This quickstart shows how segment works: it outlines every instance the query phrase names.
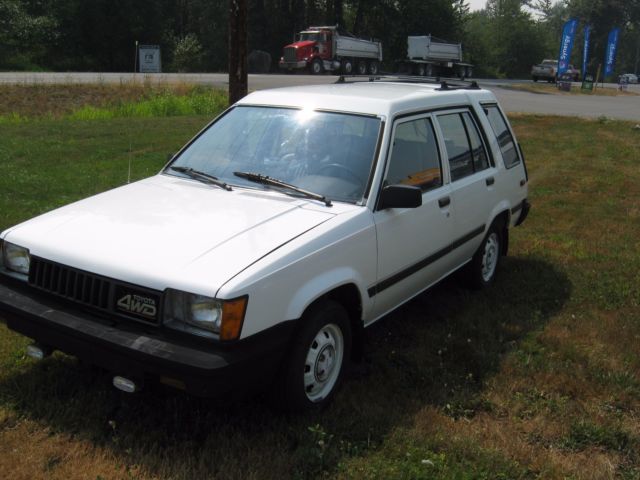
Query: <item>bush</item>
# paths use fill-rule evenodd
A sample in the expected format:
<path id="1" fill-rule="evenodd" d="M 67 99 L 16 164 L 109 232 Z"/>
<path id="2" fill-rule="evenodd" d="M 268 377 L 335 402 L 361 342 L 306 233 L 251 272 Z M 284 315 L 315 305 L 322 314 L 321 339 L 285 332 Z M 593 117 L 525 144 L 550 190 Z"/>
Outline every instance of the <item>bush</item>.
<path id="1" fill-rule="evenodd" d="M 196 36 L 192 34 L 188 34 L 188 35 L 177 41 L 173 53 L 173 69 L 178 72 L 192 72 L 202 70 L 203 48 Z"/>

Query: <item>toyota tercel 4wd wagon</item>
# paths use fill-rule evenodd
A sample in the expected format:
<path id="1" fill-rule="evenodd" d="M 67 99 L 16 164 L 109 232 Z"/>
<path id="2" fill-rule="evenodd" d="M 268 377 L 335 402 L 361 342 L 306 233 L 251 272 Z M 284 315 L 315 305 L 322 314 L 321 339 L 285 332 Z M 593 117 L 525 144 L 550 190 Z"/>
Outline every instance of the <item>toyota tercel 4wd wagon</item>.
<path id="1" fill-rule="evenodd" d="M 199 395 L 218 395 L 270 385 L 276 397 L 290 410 L 326 405 L 337 388 L 347 364 L 362 342 L 363 329 L 460 268 L 476 288 L 492 284 L 501 256 L 507 253 L 509 230 L 527 217 L 527 174 L 522 153 L 507 120 L 492 93 L 477 87 L 387 81 L 346 83 L 258 91 L 247 96 L 218 117 L 177 153 L 157 175 L 51 211 L 1 233 L 0 311 L 9 328 L 34 340 L 27 353 L 39 359 L 58 349 L 112 372 L 114 386 L 131 393 L 145 382 L 160 382 Z"/>

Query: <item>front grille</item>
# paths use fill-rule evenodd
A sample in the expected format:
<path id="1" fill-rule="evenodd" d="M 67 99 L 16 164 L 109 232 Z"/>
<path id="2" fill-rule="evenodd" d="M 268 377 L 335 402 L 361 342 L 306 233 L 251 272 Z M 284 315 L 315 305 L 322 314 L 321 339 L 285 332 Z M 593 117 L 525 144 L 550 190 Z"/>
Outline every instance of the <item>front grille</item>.
<path id="1" fill-rule="evenodd" d="M 38 258 L 32 257 L 28 283 L 38 288 L 78 303 L 104 310 L 109 308 L 109 295 L 111 287 L 109 280 L 90 273 L 74 269 Z"/>
<path id="2" fill-rule="evenodd" d="M 146 323 L 156 324 L 161 317 L 162 301 L 162 296 L 161 292 L 123 282 L 74 268 L 37 257 L 32 256 L 29 274 L 29 284 L 38 289 L 90 309 Z M 149 312 L 150 307 L 144 308 L 151 303 L 153 307 Z"/>
<path id="3" fill-rule="evenodd" d="M 296 48 L 294 47 L 286 47 L 284 50 L 284 61 L 287 62 L 295 62 L 297 61 L 296 54 Z"/>

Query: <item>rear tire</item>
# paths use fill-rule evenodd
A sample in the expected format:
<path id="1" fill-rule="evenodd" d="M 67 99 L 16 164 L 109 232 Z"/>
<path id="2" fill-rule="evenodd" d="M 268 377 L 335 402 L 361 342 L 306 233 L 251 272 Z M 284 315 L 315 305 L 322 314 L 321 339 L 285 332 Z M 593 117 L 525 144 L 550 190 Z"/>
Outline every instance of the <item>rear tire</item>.
<path id="1" fill-rule="evenodd" d="M 343 74 L 350 75 L 353 73 L 353 63 L 351 59 L 347 58 L 346 58 L 342 60 L 342 64 L 341 68 Z"/>
<path id="2" fill-rule="evenodd" d="M 357 74 L 360 75 L 366 75 L 367 73 L 367 64 L 365 60 L 359 60 L 357 63 Z"/>
<path id="3" fill-rule="evenodd" d="M 501 256 L 505 250 L 508 232 L 508 228 L 501 228 L 494 223 L 485 236 L 480 246 L 469 263 L 466 268 L 466 276 L 470 287 L 479 290 L 489 287 L 494 281 L 500 262 Z"/>
<path id="4" fill-rule="evenodd" d="M 432 77 L 434 72 L 434 69 L 433 64 L 426 64 L 425 69 L 425 75 L 428 77 Z"/>
<path id="5" fill-rule="evenodd" d="M 351 353 L 351 335 L 350 322 L 347 312 L 339 303 L 329 300 L 324 300 L 310 307 L 301 318 L 301 327 L 292 342 L 292 348 L 275 386 L 273 399 L 276 403 L 277 408 L 289 411 L 317 410 L 326 406 L 332 399 L 340 384 Z"/>
<path id="6" fill-rule="evenodd" d="M 377 75 L 379 72 L 379 65 L 378 61 L 374 60 L 372 61 L 370 61 L 368 65 L 368 70 L 370 75 Z"/>

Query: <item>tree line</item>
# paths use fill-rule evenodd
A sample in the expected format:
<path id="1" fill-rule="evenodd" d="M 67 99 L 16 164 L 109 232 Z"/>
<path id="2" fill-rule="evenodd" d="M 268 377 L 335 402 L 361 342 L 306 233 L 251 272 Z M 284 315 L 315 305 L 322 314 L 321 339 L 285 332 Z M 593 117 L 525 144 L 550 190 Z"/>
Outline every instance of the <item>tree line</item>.
<path id="1" fill-rule="evenodd" d="M 428 34 L 462 44 L 466 60 L 476 65 L 475 74 L 479 76 L 514 77 L 528 76 L 531 66 L 545 58 L 557 58 L 562 25 L 569 17 L 578 17 L 581 26 L 592 24 L 592 72 L 603 60 L 607 34 L 614 25 L 622 28 L 616 72 L 636 71 L 640 49 L 640 2 L 625 0 L 490 0 L 482 11 L 470 12 L 467 0 L 248 0 L 248 51 L 261 50 L 270 53 L 274 71 L 284 45 L 293 41 L 296 33 L 310 25 L 337 24 L 358 36 L 376 38 L 382 42 L 386 69 L 393 70 L 394 62 L 406 56 L 406 36 Z M 228 28 L 229 0 L 0 0 L 0 70 L 31 70 L 121 72 L 134 70 L 135 42 L 161 45 L 163 71 L 226 71 L 228 60 Z M 580 27 L 572 58 L 577 68 L 581 63 L 582 29 Z"/>

